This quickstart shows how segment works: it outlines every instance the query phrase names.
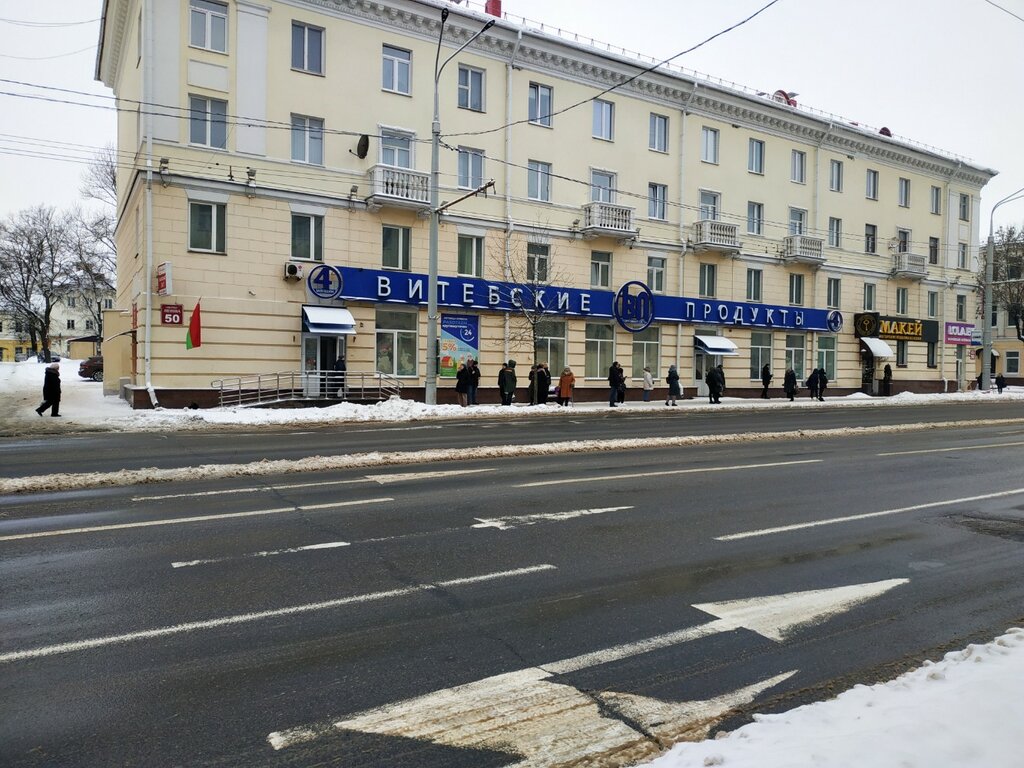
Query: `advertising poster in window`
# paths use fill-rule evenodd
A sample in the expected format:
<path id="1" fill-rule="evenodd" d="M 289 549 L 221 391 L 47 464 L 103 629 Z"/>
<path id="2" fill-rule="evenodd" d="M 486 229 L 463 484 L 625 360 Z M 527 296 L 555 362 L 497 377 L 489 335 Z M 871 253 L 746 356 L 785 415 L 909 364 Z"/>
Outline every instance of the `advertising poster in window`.
<path id="1" fill-rule="evenodd" d="M 459 364 L 471 358 L 478 359 L 479 353 L 479 318 L 474 315 L 441 315 L 441 324 L 439 372 L 440 377 L 455 377 Z"/>

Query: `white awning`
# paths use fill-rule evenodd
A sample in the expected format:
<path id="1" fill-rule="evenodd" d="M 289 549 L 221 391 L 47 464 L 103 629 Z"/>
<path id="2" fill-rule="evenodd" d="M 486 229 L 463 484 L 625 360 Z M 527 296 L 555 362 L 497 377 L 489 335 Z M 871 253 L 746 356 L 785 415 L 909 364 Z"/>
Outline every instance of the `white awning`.
<path id="1" fill-rule="evenodd" d="M 990 350 L 990 353 L 992 357 L 999 357 L 999 353 L 1000 354 L 998 350 L 994 348 Z"/>
<path id="2" fill-rule="evenodd" d="M 709 354 L 717 356 L 739 356 L 738 347 L 730 340 L 721 336 L 710 336 L 694 335 L 694 341 L 695 347 Z"/>
<path id="3" fill-rule="evenodd" d="M 344 308 L 313 306 L 303 306 L 303 331 L 309 333 L 331 335 L 355 335 L 355 321 L 350 311 Z"/>
<path id="4" fill-rule="evenodd" d="M 861 337 L 860 341 L 867 347 L 874 357 L 882 359 L 887 358 L 894 358 L 895 354 L 889 345 L 884 341 L 880 339 L 871 337 Z"/>

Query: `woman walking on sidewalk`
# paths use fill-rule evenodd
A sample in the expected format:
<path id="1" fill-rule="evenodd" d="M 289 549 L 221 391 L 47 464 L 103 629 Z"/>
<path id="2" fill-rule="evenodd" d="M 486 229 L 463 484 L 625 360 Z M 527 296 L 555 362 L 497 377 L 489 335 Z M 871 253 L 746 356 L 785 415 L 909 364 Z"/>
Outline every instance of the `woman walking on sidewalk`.
<path id="1" fill-rule="evenodd" d="M 670 365 L 668 371 L 666 378 L 666 382 L 668 385 L 668 393 L 666 401 L 666 406 L 677 406 L 677 398 L 681 397 L 680 384 L 680 378 L 675 365 Z"/>

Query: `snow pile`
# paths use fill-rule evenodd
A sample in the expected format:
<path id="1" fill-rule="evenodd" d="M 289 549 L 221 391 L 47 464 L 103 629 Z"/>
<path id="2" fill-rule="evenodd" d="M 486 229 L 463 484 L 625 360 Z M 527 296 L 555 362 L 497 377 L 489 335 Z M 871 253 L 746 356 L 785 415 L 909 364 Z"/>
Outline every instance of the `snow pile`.
<path id="1" fill-rule="evenodd" d="M 754 722 L 716 740 L 677 745 L 672 751 L 649 764 L 653 768 L 695 768 L 714 765 L 729 768 L 961 768 L 1010 768 L 1024 765 L 1024 629 L 1014 628 L 986 645 L 970 645 L 964 650 L 950 653 L 937 663 L 930 662 L 889 682 L 869 686 L 859 685 L 832 700 L 800 707 L 778 715 L 754 715 Z"/>

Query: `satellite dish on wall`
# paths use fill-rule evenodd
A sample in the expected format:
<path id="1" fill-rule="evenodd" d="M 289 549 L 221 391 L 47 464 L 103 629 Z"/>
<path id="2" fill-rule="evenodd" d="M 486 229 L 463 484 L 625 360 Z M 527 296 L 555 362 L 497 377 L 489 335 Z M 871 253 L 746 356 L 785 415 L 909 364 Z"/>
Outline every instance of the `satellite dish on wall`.
<path id="1" fill-rule="evenodd" d="M 369 136 L 364 134 L 359 137 L 356 149 L 354 153 L 349 149 L 350 153 L 355 154 L 358 158 L 363 159 L 367 156 L 369 148 Z"/>

